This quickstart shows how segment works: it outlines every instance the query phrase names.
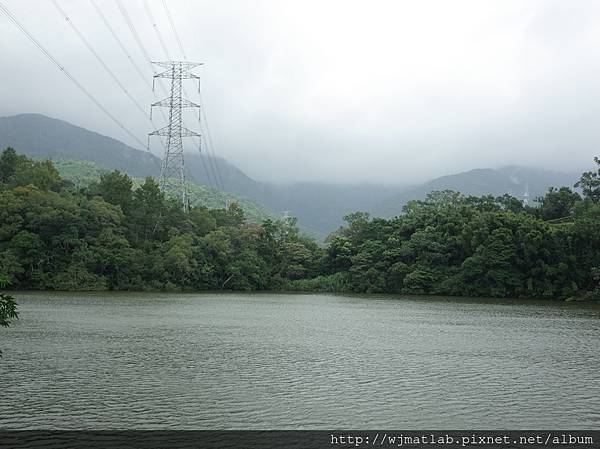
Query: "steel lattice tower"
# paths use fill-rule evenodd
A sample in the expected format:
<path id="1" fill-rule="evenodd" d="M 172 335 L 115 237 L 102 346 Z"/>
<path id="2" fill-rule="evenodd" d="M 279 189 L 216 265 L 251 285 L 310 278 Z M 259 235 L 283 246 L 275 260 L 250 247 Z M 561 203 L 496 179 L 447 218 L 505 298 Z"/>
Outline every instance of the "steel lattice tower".
<path id="1" fill-rule="evenodd" d="M 170 97 L 152 104 L 150 116 L 152 116 L 152 108 L 156 106 L 169 108 L 169 121 L 168 125 L 149 134 L 148 139 L 152 136 L 162 136 L 166 137 L 165 151 L 161 166 L 160 185 L 162 191 L 176 193 L 181 199 L 184 210 L 188 211 L 188 200 L 185 173 L 183 138 L 188 137 L 201 137 L 199 134 L 183 126 L 182 108 L 200 108 L 199 104 L 194 103 L 182 97 L 182 80 L 187 79 L 200 79 L 198 75 L 192 74 L 190 70 L 203 64 L 199 63 L 173 61 L 152 63 L 167 70 L 153 76 L 153 85 L 156 78 L 165 78 L 171 80 Z"/>

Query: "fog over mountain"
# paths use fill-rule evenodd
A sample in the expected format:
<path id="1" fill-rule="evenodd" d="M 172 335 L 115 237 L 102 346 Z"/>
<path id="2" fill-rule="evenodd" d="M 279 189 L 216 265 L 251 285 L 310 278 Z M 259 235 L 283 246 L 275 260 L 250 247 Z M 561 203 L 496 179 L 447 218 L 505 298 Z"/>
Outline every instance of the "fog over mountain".
<path id="1" fill-rule="evenodd" d="M 509 193 L 521 199 L 526 192 L 530 201 L 541 195 L 551 186 L 572 186 L 580 174 L 514 166 L 497 169 L 478 169 L 433 179 L 425 183 L 411 186 L 394 186 L 375 184 L 353 184 L 341 185 L 318 183 L 296 183 L 288 185 L 280 185 L 253 179 L 233 164 L 221 158 L 212 159 L 196 154 L 187 154 L 187 178 L 198 183 L 214 186 L 214 173 L 210 168 L 219 170 L 222 190 L 262 203 L 276 213 L 288 212 L 297 217 L 302 228 L 316 236 L 322 238 L 342 225 L 344 215 L 357 211 L 367 211 L 376 216 L 389 217 L 399 214 L 407 201 L 424 198 L 429 191 L 451 189 L 474 195 Z M 62 121 L 36 114 L 23 114 L 10 117 L 0 117 L 0 147 L 13 146 L 20 152 L 39 158 L 49 158 L 53 160 L 89 160 L 110 169 L 117 169 L 138 177 L 157 176 L 160 171 L 160 159 L 144 151 L 139 151 L 119 141 Z"/>
<path id="2" fill-rule="evenodd" d="M 594 1 L 516 0 L 485 2 L 475 0 L 400 2 L 379 0 L 368 6 L 362 1 L 199 1 L 169 0 L 168 4 L 188 59 L 206 63 L 201 69 L 203 98 L 216 153 L 257 180 L 282 184 L 295 182 L 405 184 L 424 182 L 434 177 L 483 167 L 526 166 L 574 172 L 587 168 L 600 143 L 598 121 L 600 86 L 595 75 L 600 67 L 600 3 Z M 0 46 L 3 81 L 0 85 L 0 117 L 35 111 L 85 127 L 135 146 L 141 147 L 76 88 L 4 15 L 0 15 Z M 46 50 L 143 143 L 153 127 L 97 61 L 52 3 L 35 0 L 6 0 L 6 5 Z M 123 52 L 90 1 L 59 0 L 61 7 L 143 110 L 156 100 L 149 86 L 153 71 L 114 2 L 96 1 L 128 53 Z M 183 58 L 160 0 L 147 1 L 154 20 L 150 20 L 143 1 L 123 2 L 150 59 Z M 185 89 L 194 101 L 199 101 L 194 84 Z M 155 114 L 157 126 L 164 126 L 163 116 Z M 195 126 L 196 117 L 186 116 L 189 127 Z M 157 29 L 166 43 L 167 55 L 158 38 Z M 166 94 L 157 86 L 156 94 L 159 99 Z M 154 143 L 153 151 L 160 155 L 160 145 Z M 137 73 L 127 55 L 143 73 Z"/>

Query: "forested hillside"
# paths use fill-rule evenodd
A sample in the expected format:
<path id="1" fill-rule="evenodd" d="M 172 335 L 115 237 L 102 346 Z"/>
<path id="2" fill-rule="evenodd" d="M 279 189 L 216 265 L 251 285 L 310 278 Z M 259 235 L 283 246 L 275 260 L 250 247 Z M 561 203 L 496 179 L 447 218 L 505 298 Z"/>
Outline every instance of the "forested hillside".
<path id="1" fill-rule="evenodd" d="M 208 157 L 207 153 L 190 152 L 185 155 L 188 180 L 197 185 L 217 187 L 224 192 L 262 204 L 279 215 L 284 211 L 289 211 L 297 217 L 302 228 L 321 239 L 341 225 L 343 215 L 354 210 L 368 210 L 378 202 L 400 191 L 400 187 L 361 185 L 339 186 L 324 184 L 277 185 L 257 181 L 248 176 L 241 170 L 221 157 Z M 77 160 L 94 162 L 111 170 L 116 169 L 137 178 L 158 177 L 160 170 L 160 159 L 146 151 L 140 151 L 119 141 L 64 121 L 55 119 L 39 114 L 22 114 L 9 117 L 0 117 L 0 148 L 15 147 L 20 152 L 37 159 L 49 159 L 55 161 Z"/>
<path id="2" fill-rule="evenodd" d="M 327 248 L 321 248 L 310 239 L 300 235 L 294 220 L 265 220 L 260 224 L 248 224 L 242 208 L 233 202 L 228 209 L 194 206 L 187 215 L 176 200 L 165 198 L 151 176 L 138 185 L 128 176 L 117 171 L 102 173 L 97 181 L 81 185 L 61 178 L 51 161 L 34 161 L 7 148 L 0 157 L 0 277 L 18 288 L 77 290 L 117 289 L 122 290 L 271 290 L 334 291 L 537 298 L 600 298 L 600 169 L 584 173 L 577 185 L 583 196 L 567 187 L 547 191 L 535 209 L 508 195 L 475 197 L 452 191 L 431 192 L 426 199 L 408 202 L 400 216 L 392 219 L 372 218 L 359 211 L 345 217 L 348 225 L 330 237 Z"/>
<path id="3" fill-rule="evenodd" d="M 260 223 L 266 219 L 276 219 L 278 215 L 256 202 L 243 198 L 239 198 L 231 194 L 213 189 L 205 185 L 200 185 L 188 181 L 187 186 L 188 196 L 191 204 L 195 206 L 203 206 L 212 209 L 222 208 L 227 204 L 235 202 L 243 209 L 245 216 L 250 223 Z M 85 161 L 76 161 L 69 160 L 65 161 L 54 161 L 53 164 L 56 168 L 63 179 L 73 182 L 78 187 L 87 187 L 93 183 L 99 181 L 102 175 L 109 173 L 109 170 L 96 163 Z M 134 187 L 138 187 L 143 184 L 144 179 L 131 177 Z"/>
<path id="4" fill-rule="evenodd" d="M 533 298 L 589 298 L 600 301 L 600 169 L 584 173 L 576 185 L 582 189 L 583 198 L 568 187 L 552 188 L 538 200 L 539 207 L 531 208 L 510 195 L 475 197 L 452 191 L 430 192 L 425 200 L 409 201 L 401 215 L 392 219 L 371 218 L 365 213 L 355 213 L 346 217 L 347 226 L 331 239 L 323 265 L 323 275 L 313 279 L 292 282 L 291 288 L 307 291 L 315 290 L 378 293 L 404 293 L 446 295 Z M 600 159 L 594 160 L 600 167 Z"/>
<path id="5" fill-rule="evenodd" d="M 550 186 L 572 186 L 578 178 L 577 174 L 562 173 L 556 171 L 536 169 L 514 166 L 508 166 L 497 169 L 477 169 L 455 174 L 443 176 L 413 187 L 391 196 L 375 205 L 370 211 L 374 216 L 387 217 L 392 217 L 401 213 L 403 206 L 412 200 L 424 200 L 429 192 L 433 191 L 450 190 L 458 191 L 466 195 L 480 196 L 485 195 L 501 196 L 507 194 L 523 200 L 527 198 L 531 204 L 536 197 L 543 196 Z"/>
<path id="6" fill-rule="evenodd" d="M 50 161 L 34 161 L 7 148 L 0 157 L 0 275 L 16 288 L 75 290 L 125 289 L 130 290 L 159 289 L 186 289 L 203 290 L 226 289 L 245 290 L 279 288 L 285 280 L 316 275 L 322 252 L 313 241 L 300 236 L 294 222 L 266 220 L 260 225 L 247 223 L 242 209 L 234 202 L 226 209 L 210 209 L 192 206 L 188 214 L 184 213 L 179 202 L 164 197 L 154 179 L 148 176 L 138 188 L 127 175 L 115 171 L 102 174 L 99 181 L 86 187 L 79 187 L 63 179 Z"/>
<path id="7" fill-rule="evenodd" d="M 21 114 L 14 116 L 0 118 L 0 148 L 10 146 L 29 156 L 41 159 L 62 160 L 85 160 L 98 163 L 110 169 L 117 169 L 124 171 L 133 176 L 157 176 L 160 172 L 160 159 L 145 151 L 137 150 L 115 139 L 96 133 L 61 120 L 54 119 L 40 114 Z"/>
<path id="8" fill-rule="evenodd" d="M 219 178 L 218 186 L 222 191 L 264 206 L 278 215 L 287 210 L 297 218 L 301 228 L 321 240 L 344 224 L 343 216 L 358 210 L 369 212 L 372 216 L 391 217 L 400 214 L 404 205 L 411 200 L 423 200 L 431 190 L 456 190 L 468 195 L 480 196 L 489 194 L 497 196 L 507 193 L 519 198 L 528 190 L 531 200 L 545 192 L 551 186 L 573 185 L 578 175 L 534 168 L 508 167 L 497 169 L 477 169 L 440 177 L 418 185 L 409 186 L 406 180 L 399 177 L 395 185 L 359 184 L 338 185 L 329 183 L 296 183 L 285 185 L 277 185 L 253 179 L 237 167 L 221 157 L 209 158 L 206 153 L 186 152 L 186 164 L 189 181 L 199 186 L 217 186 L 215 178 Z M 115 169 L 141 179 L 147 176 L 158 176 L 160 169 L 160 159 L 145 151 L 139 151 L 118 141 L 63 121 L 54 119 L 38 114 L 22 114 L 17 116 L 0 118 L 0 149 L 10 145 L 20 152 L 38 159 L 50 159 L 54 161 L 79 160 L 94 162 L 109 169 Z"/>

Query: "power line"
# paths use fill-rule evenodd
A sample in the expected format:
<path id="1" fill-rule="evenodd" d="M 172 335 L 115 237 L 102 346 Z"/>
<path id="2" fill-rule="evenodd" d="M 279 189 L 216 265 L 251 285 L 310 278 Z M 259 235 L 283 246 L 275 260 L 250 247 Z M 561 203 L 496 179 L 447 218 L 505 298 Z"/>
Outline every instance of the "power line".
<path id="1" fill-rule="evenodd" d="M 187 61 L 187 57 L 183 48 L 183 46 L 180 39 L 171 14 L 170 13 L 166 0 L 162 0 L 163 6 L 165 10 L 167 16 L 172 30 L 176 38 L 179 48 L 184 59 L 185 60 Z"/>
<path id="2" fill-rule="evenodd" d="M 143 142 L 138 138 L 127 128 L 112 114 L 72 75 L 47 51 L 37 39 L 35 39 L 4 4 L 0 1 L 0 9 L 6 16 L 38 49 L 43 55 L 47 58 L 83 93 L 101 110 L 127 134 L 143 148 L 144 146 Z"/>
<path id="3" fill-rule="evenodd" d="M 135 62 L 131 55 L 126 48 L 122 41 L 117 34 L 106 17 L 102 10 L 94 0 L 90 0 L 94 8 L 109 31 L 118 44 L 122 51 L 128 59 L 140 77 L 148 88 L 152 91 L 152 86 L 149 82 L 146 76 Z M 162 117 L 166 122 L 167 118 L 162 109 L 160 111 Z M 150 119 L 153 126 L 156 127 L 153 121 Z M 161 139 L 161 143 L 164 148 L 164 144 Z M 157 100 L 157 98 L 153 91 L 153 93 L 153 94 Z"/>
<path id="4" fill-rule="evenodd" d="M 62 9 L 57 0 L 52 0 L 52 2 L 56 8 L 75 33 L 102 66 L 112 79 L 116 83 L 132 102 L 143 115 L 149 118 L 148 114 L 126 88 L 112 70 L 111 70 L 91 44 L 84 36 L 69 17 L 66 12 Z"/>
<path id="5" fill-rule="evenodd" d="M 145 48 L 141 39 L 126 9 L 121 0 L 116 0 L 117 5 L 121 14 L 125 21 L 138 46 L 150 68 L 151 72 L 156 76 L 156 72 L 152 63 L 152 60 L 149 55 Z M 163 85 L 160 82 L 158 83 L 164 95 L 169 95 Z"/>
<path id="6" fill-rule="evenodd" d="M 214 147 L 206 114 L 206 108 L 205 103 L 202 96 L 201 89 L 199 89 L 200 104 L 203 106 L 200 110 L 205 128 L 206 131 L 208 151 L 211 156 L 210 161 L 213 162 L 213 159 L 216 159 L 214 155 Z M 224 184 L 221 176 L 221 172 L 216 162 L 214 162 L 216 172 L 217 172 L 221 186 L 221 190 L 224 190 Z"/>
<path id="7" fill-rule="evenodd" d="M 137 31 L 134 24 L 121 0 L 116 0 L 117 5 L 119 10 L 127 25 L 137 44 L 145 59 L 150 68 L 151 72 L 156 75 L 152 61 Z M 164 95 L 168 95 L 168 94 L 164 86 L 159 81 L 159 85 Z"/>
<path id="8" fill-rule="evenodd" d="M 200 136 L 200 143 L 198 147 L 198 155 L 203 170 L 206 175 L 207 182 L 209 187 L 218 190 L 218 186 L 214 179 L 214 173 L 207 169 L 207 165 L 202 154 L 202 136 Z M 203 109 L 201 105 L 200 110 Z"/>
<path id="9" fill-rule="evenodd" d="M 113 80 L 123 91 L 134 104 L 141 113 L 148 119 L 154 130 L 156 130 L 156 126 L 151 117 L 142 107 L 121 82 L 115 74 L 108 66 L 99 54 L 93 47 L 76 26 L 71 18 L 67 14 L 65 10 L 60 6 L 57 0 L 52 0 L 52 2 L 61 15 L 62 15 L 76 34 L 103 67 Z M 149 145 L 145 148 L 150 152 Z M 164 149 L 164 144 L 161 139 L 161 143 Z"/>
<path id="10" fill-rule="evenodd" d="M 121 0 L 116 0 L 117 6 L 130 31 L 149 67 L 151 72 L 155 75 L 156 73 L 150 57 L 143 44 L 133 22 L 130 17 L 128 12 Z M 159 87 L 161 90 L 163 95 L 168 95 L 166 89 L 159 80 Z M 164 112 L 161 108 L 160 112 L 164 121 L 169 121 Z M 157 101 L 158 99 L 154 91 L 154 82 L 152 86 L 148 85 L 151 89 L 154 97 Z M 160 140 L 164 149 L 165 144 Z M 148 147 L 149 150 L 149 144 Z"/>
<path id="11" fill-rule="evenodd" d="M 176 39 L 178 46 L 185 62 L 188 60 L 187 55 L 186 55 L 181 41 L 168 6 L 165 0 L 163 0 L 163 6 L 171 28 Z M 184 86 L 184 94 L 189 97 L 186 91 Z"/>
<path id="12" fill-rule="evenodd" d="M 150 68 L 152 73 L 156 75 L 152 61 L 144 45 L 126 8 L 121 0 L 116 0 L 117 5 L 119 10 L 138 46 Z M 159 80 L 158 84 L 161 91 L 163 95 L 168 96 L 169 94 L 166 89 Z M 167 120 L 165 116 L 163 111 L 161 110 L 164 119 Z M 184 90 L 184 94 L 186 94 L 185 89 Z M 186 125 L 184 120 L 183 124 Z"/>
<path id="13" fill-rule="evenodd" d="M 172 59 L 168 50 L 167 46 L 166 46 L 159 28 L 154 18 L 148 2 L 148 0 L 144 0 L 144 5 L 146 13 L 157 36 L 161 46 L 168 60 Z"/>
<path id="14" fill-rule="evenodd" d="M 130 54 L 119 37 L 116 33 L 108 20 L 104 14 L 101 9 L 94 0 L 90 0 L 91 3 L 107 28 L 113 37 L 117 42 L 119 46 L 134 68 L 143 81 L 150 90 L 152 87 L 146 76 L 135 62 Z"/>
<path id="15" fill-rule="evenodd" d="M 145 48 L 129 15 L 121 0 L 116 0 L 117 5 L 121 14 L 126 22 L 135 40 L 145 59 L 150 66 L 153 73 L 155 73 L 154 68 L 151 63 L 151 59 Z"/>
<path id="16" fill-rule="evenodd" d="M 203 156 L 202 155 L 200 150 L 199 152 L 199 156 L 202 167 L 205 173 L 210 187 L 215 188 L 217 185 L 212 178 L 211 172 L 207 169 L 207 166 Z"/>

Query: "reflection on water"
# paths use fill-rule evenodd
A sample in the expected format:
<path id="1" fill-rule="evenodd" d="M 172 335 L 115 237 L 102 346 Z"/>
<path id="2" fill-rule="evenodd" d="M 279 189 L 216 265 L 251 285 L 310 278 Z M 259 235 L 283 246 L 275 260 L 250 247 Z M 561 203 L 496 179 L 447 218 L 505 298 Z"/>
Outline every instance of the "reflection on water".
<path id="1" fill-rule="evenodd" d="M 0 346 L 5 350 L 0 365 L 0 428 L 137 428 L 207 429 L 252 428 L 600 428 L 599 350 L 600 308 L 560 304 L 474 301 L 320 295 L 234 294 L 164 295 L 150 294 L 37 294 L 18 294 L 22 318 L 8 329 L 0 329 Z"/>

